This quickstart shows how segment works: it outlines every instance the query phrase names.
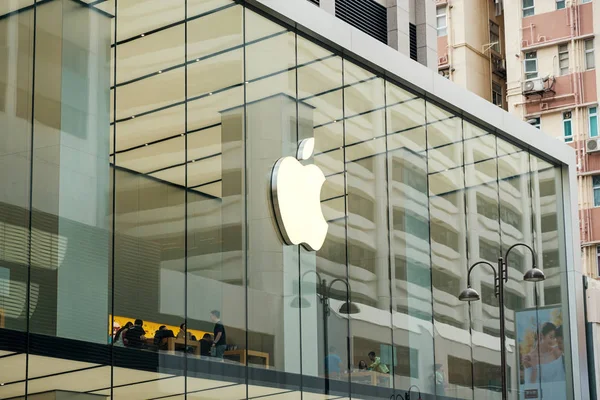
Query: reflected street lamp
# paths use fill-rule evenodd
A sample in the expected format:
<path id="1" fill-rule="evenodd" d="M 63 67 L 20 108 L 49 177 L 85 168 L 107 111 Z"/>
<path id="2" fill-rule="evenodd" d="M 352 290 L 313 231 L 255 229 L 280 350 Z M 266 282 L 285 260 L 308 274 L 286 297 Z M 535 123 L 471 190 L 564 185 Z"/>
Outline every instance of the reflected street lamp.
<path id="1" fill-rule="evenodd" d="M 419 387 L 416 385 L 412 385 L 407 392 L 406 391 L 404 397 L 400 394 L 395 395 L 391 395 L 390 400 L 400 400 L 398 399 L 406 400 L 410 400 L 412 391 L 413 387 L 414 388 L 419 391 L 418 399 L 416 400 L 422 400 L 421 393 Z"/>
<path id="2" fill-rule="evenodd" d="M 345 279 L 337 278 L 333 280 L 328 284 L 327 280 L 323 279 L 317 271 L 309 270 L 303 274 L 300 281 L 300 286 L 304 282 L 304 278 L 310 273 L 314 273 L 318 279 L 316 291 L 319 296 L 319 300 L 322 305 L 323 320 L 324 351 L 327 356 L 329 350 L 328 341 L 328 318 L 330 314 L 330 300 L 332 287 L 334 283 L 341 282 L 345 284 L 347 293 L 346 300 L 339 309 L 339 313 L 344 314 L 356 314 L 360 311 L 357 305 L 349 300 L 349 296 L 351 291 L 349 282 Z M 296 296 L 289 305 L 293 308 L 309 308 L 311 305 L 309 301 L 302 296 Z M 325 365 L 326 390 L 328 391 L 329 379 L 329 370 L 328 365 Z M 348 364 L 349 362 L 349 354 L 348 356 Z"/>
<path id="3" fill-rule="evenodd" d="M 506 373 L 505 325 L 504 294 L 504 283 L 508 281 L 508 264 L 507 262 L 510 251 L 516 247 L 521 246 L 526 247 L 531 252 L 533 261 L 532 268 L 525 273 L 523 277 L 524 281 L 531 282 L 539 282 L 545 280 L 544 272 L 536 267 L 536 255 L 533 249 L 525 243 L 517 243 L 508 248 L 503 259 L 501 256 L 498 260 L 497 272 L 492 264 L 486 261 L 480 261 L 474 264 L 469 268 L 467 278 L 467 288 L 462 291 L 459 296 L 459 300 L 468 302 L 481 300 L 478 292 L 471 287 L 470 278 L 471 273 L 474 268 L 479 265 L 486 265 L 490 267 L 494 273 L 495 295 L 499 299 L 500 317 L 500 340 L 502 391 L 502 399 L 507 400 Z"/>

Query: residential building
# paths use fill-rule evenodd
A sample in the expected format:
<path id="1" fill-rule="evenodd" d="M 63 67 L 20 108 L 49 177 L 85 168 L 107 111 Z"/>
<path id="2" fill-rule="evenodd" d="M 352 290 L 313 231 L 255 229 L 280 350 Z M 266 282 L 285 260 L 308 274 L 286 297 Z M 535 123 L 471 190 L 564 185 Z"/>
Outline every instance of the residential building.
<path id="1" fill-rule="evenodd" d="M 414 399 L 498 399 L 500 386 L 508 388 L 510 398 L 589 400 L 584 317 L 577 223 L 576 154 L 570 147 L 544 136 L 535 128 L 357 28 L 304 0 L 94 0 L 21 1 L 0 2 L 0 291 L 0 399 L 129 399 L 381 399 L 411 392 Z M 505 319 L 500 322 L 494 264 L 506 255 Z M 468 287 L 479 292 L 481 301 L 466 304 L 458 295 Z M 535 267 L 542 269 L 546 279 L 527 283 L 523 277 Z M 490 264 L 471 271 L 469 267 L 480 260 Z M 174 335 L 159 339 L 163 326 Z M 209 351 L 197 339 L 209 337 Z M 293 166 L 286 180 L 283 164 Z M 500 332 L 505 332 L 506 346 L 501 347 Z"/>
<path id="2" fill-rule="evenodd" d="M 502 8 L 502 3 L 494 0 L 436 0 L 436 13 L 438 68 L 440 74 L 463 87 L 502 108 L 507 110 L 506 97 L 506 79 L 504 23 L 504 16 Z"/>
<path id="3" fill-rule="evenodd" d="M 596 38 L 600 32 L 600 4 L 596 0 L 544 1 L 525 0 L 517 2 L 504 2 L 505 14 L 509 112 L 519 116 L 560 141 L 567 143 L 576 150 L 579 188 L 579 208 L 582 255 L 584 271 L 588 276 L 599 277 L 600 231 L 600 202 L 594 194 L 600 178 L 600 148 L 594 138 L 598 137 L 598 96 L 600 81 L 596 67 L 600 59 L 598 48 L 600 41 Z"/>

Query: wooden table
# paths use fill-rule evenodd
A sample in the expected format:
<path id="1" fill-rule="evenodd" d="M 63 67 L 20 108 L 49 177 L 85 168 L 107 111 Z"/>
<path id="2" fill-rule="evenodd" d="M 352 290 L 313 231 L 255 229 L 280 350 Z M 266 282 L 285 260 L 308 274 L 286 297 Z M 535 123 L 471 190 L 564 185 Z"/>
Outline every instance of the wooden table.
<path id="1" fill-rule="evenodd" d="M 250 350 L 241 349 L 237 350 L 233 350 L 225 351 L 224 354 L 226 356 L 235 356 L 239 357 L 240 363 L 245 365 L 247 361 L 247 357 L 251 356 L 252 357 L 256 357 L 264 359 L 264 365 L 268 370 L 270 363 L 270 357 L 268 353 L 258 351 Z"/>
<path id="2" fill-rule="evenodd" d="M 201 348 L 200 342 L 190 340 L 186 343 L 185 339 L 181 338 L 170 337 L 169 338 L 162 339 L 167 341 L 167 351 L 175 351 L 177 347 L 190 347 L 194 348 L 194 354 L 199 356 Z M 154 338 L 147 338 L 146 343 L 150 345 L 154 345 Z"/>

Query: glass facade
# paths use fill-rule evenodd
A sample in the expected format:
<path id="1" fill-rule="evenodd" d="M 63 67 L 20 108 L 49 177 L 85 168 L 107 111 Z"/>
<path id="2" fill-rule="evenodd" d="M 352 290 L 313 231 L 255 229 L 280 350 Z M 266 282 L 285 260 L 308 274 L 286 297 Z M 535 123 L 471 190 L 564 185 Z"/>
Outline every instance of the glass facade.
<path id="1" fill-rule="evenodd" d="M 571 346 L 561 346 L 559 330 L 553 331 L 554 346 L 546 343 L 547 309 L 568 344 L 570 338 L 562 166 L 551 163 L 471 121 L 238 2 L 229 0 L 8 0 L 0 8 L 0 238 L 0 398 L 268 399 L 376 399 L 406 392 L 411 386 L 426 399 L 500 399 L 500 320 L 491 270 L 474 269 L 470 283 L 481 295 L 481 302 L 461 303 L 457 296 L 466 287 L 468 266 L 482 259 L 494 264 L 516 242 L 532 246 L 547 280 L 536 284 L 523 282 L 523 274 L 533 266 L 531 255 L 521 246 L 508 255 L 509 279 L 505 286 L 507 377 L 510 399 L 522 399 L 526 390 L 538 390 L 546 398 L 573 398 Z M 279 157 L 295 156 L 300 140 L 315 138 L 314 155 L 302 164 L 319 166 L 326 178 L 321 193 L 321 208 L 329 227 L 323 247 L 314 252 L 282 242 L 274 216 L 269 177 Z M 564 362 L 550 376 L 549 351 Z M 536 332 L 523 335 L 520 317 Z M 531 359 L 539 360 L 540 369 L 531 368 Z"/>

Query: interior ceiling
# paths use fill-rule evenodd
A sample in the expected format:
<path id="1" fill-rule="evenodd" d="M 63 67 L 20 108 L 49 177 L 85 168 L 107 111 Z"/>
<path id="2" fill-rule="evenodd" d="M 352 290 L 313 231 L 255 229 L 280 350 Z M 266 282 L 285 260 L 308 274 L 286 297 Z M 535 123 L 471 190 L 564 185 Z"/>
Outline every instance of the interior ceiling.
<path id="1" fill-rule="evenodd" d="M 187 188 L 213 198 L 222 197 L 221 187 L 223 154 L 221 132 L 222 112 L 249 102 L 284 93 L 295 98 L 296 90 L 293 77 L 297 74 L 299 100 L 312 108 L 313 125 L 319 132 L 316 147 L 316 154 L 340 147 L 340 131 L 329 126 L 340 122 L 343 106 L 346 121 L 346 143 L 370 149 L 357 151 L 355 146 L 350 153 L 359 156 L 376 153 L 380 141 L 369 143 L 371 139 L 385 134 L 383 104 L 385 86 L 373 74 L 351 63 L 344 63 L 344 87 L 342 83 L 342 60 L 330 52 L 306 40 L 297 40 L 298 52 L 294 51 L 295 36 L 280 26 L 251 12 L 245 13 L 245 24 L 241 23 L 242 7 L 229 0 L 187 0 L 188 12 L 192 17 L 188 23 L 188 47 L 184 43 L 185 1 L 144 0 L 142 9 L 139 0 L 119 0 L 116 84 L 110 91 L 111 115 L 114 109 L 115 89 L 118 106 L 110 134 L 110 149 L 114 164 L 123 169 L 182 187 L 186 185 L 187 162 Z M 421 100 L 398 89 L 392 100 L 406 105 L 395 117 L 404 127 L 417 126 L 419 119 L 411 117 L 411 100 Z M 443 146 L 461 139 L 448 125 L 449 114 L 441 111 L 438 116 L 429 110 L 429 129 L 433 130 L 432 118 L 440 119 L 439 135 L 435 135 Z M 33 0 L 12 0 L 0 3 L 0 15 L 33 5 Z M 110 15 L 114 14 L 114 0 L 71 0 L 87 3 Z M 247 42 L 245 65 L 242 49 L 244 35 Z M 187 68 L 187 115 L 185 107 L 186 64 Z M 345 103 L 342 107 L 342 87 L 346 88 Z M 247 28 L 246 36 L 242 32 L 244 24 Z M 186 153 L 186 124 L 187 128 L 187 158 Z M 116 144 L 113 139 L 116 125 Z"/>
<path id="2" fill-rule="evenodd" d="M 178 376 L 167 373 L 160 373 L 114 367 L 113 378 L 113 398 L 121 398 L 131 400 L 143 400 L 159 398 L 183 399 L 186 386 L 188 394 L 187 398 L 211 400 L 234 400 L 250 398 L 262 398 L 287 400 L 300 399 L 300 392 L 291 390 L 254 385 L 249 385 L 246 393 L 246 385 L 217 380 Z M 28 360 L 29 370 L 28 394 L 40 393 L 57 390 L 96 394 L 109 397 L 111 394 L 111 367 L 62 359 L 31 355 Z M 0 399 L 8 399 L 24 395 L 26 362 L 25 354 L 1 352 L 2 369 L 0 373 Z M 310 400 L 345 399 L 345 397 L 304 392 L 301 398 Z"/>

